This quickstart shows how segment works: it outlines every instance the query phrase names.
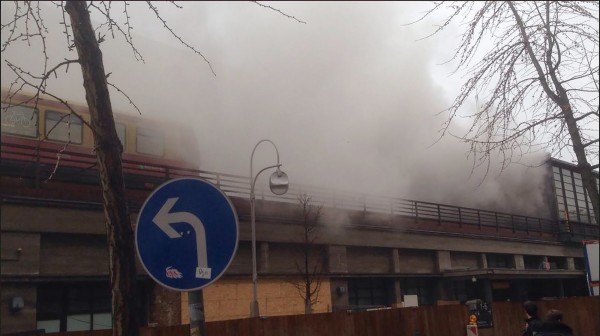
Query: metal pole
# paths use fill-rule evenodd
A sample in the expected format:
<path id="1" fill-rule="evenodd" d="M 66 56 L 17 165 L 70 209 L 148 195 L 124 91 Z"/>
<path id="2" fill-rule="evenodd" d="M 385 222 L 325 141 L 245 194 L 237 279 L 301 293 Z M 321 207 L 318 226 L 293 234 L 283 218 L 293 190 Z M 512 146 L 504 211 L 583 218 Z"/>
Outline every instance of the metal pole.
<path id="1" fill-rule="evenodd" d="M 188 292 L 188 304 L 190 324 L 190 336 L 205 336 L 205 318 L 203 300 L 203 294 L 202 290 L 197 290 Z"/>
<path id="2" fill-rule="evenodd" d="M 257 299 L 257 275 L 256 240 L 255 213 L 255 197 L 254 188 L 256 180 L 260 174 L 265 170 L 276 167 L 280 167 L 279 160 L 279 154 L 276 146 L 271 140 L 263 139 L 256 144 L 252 152 L 250 163 L 250 182 L 251 186 L 250 191 L 251 218 L 252 242 L 252 272 L 253 294 L 253 299 L 250 306 L 251 317 L 256 317 L 260 316 L 259 309 L 259 305 Z M 277 158 L 277 165 L 267 167 L 258 172 L 255 177 L 253 174 L 253 156 L 258 146 L 264 142 L 270 142 L 276 150 Z"/>
<path id="3" fill-rule="evenodd" d="M 252 272 L 253 294 L 253 300 L 250 308 L 252 317 L 259 317 L 259 307 L 257 299 L 257 272 L 256 249 L 256 235 L 255 222 L 254 189 L 254 183 L 252 183 L 251 190 L 250 200 L 251 204 L 251 226 L 252 232 L 251 236 L 252 242 Z"/>

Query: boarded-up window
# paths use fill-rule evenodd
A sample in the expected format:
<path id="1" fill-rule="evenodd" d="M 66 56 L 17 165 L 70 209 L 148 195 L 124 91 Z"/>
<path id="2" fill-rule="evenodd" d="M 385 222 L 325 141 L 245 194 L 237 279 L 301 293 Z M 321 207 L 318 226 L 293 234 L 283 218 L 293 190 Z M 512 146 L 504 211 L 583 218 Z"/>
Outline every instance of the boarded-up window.
<path id="1" fill-rule="evenodd" d="M 37 137 L 38 133 L 38 111 L 33 108 L 25 106 L 10 106 L 6 104 L 2 104 L 1 109 L 1 132 L 6 133 L 30 137 Z"/>

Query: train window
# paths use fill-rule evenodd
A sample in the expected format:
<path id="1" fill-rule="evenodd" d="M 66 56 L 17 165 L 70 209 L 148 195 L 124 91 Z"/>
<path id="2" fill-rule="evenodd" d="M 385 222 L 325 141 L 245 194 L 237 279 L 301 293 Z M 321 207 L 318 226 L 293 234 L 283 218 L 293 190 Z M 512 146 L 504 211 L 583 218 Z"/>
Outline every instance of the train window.
<path id="1" fill-rule="evenodd" d="M 115 126 L 118 137 L 121 142 L 123 149 L 123 151 L 126 151 L 126 128 L 125 124 L 119 123 L 120 122 L 115 122 Z"/>
<path id="2" fill-rule="evenodd" d="M 164 138 L 163 134 L 156 130 L 147 128 L 137 127 L 137 147 L 136 149 L 138 153 L 159 156 L 163 156 L 164 152 Z"/>
<path id="3" fill-rule="evenodd" d="M 79 144 L 83 142 L 82 132 L 83 130 L 82 120 L 72 114 L 68 114 L 51 111 L 47 111 L 45 118 L 45 132 L 48 139 L 64 142 L 69 142 Z"/>
<path id="4" fill-rule="evenodd" d="M 1 132 L 6 133 L 30 137 L 37 137 L 38 133 L 38 111 L 33 108 L 25 106 L 10 106 L 6 104 L 1 104 Z"/>

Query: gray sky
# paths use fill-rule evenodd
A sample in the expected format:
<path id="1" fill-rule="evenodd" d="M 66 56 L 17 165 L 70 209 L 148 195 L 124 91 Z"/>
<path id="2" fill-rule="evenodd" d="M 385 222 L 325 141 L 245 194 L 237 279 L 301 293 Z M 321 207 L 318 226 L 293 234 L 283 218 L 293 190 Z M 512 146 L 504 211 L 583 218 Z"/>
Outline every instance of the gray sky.
<path id="1" fill-rule="evenodd" d="M 158 8 L 176 33 L 203 53 L 215 70 L 215 77 L 204 60 L 185 48 L 164 29 L 144 3 L 133 3 L 129 10 L 136 45 L 146 62 L 136 62 L 130 47 L 119 37 L 101 43 L 106 71 L 112 73 L 109 80 L 130 95 L 146 117 L 184 120 L 197 133 L 201 169 L 249 176 L 250 155 L 257 141 L 267 138 L 277 143 L 284 169 L 293 183 L 476 207 L 493 207 L 500 210 L 533 213 L 524 207 L 542 206 L 543 200 L 539 197 L 543 174 L 516 164 L 499 176 L 494 170 L 480 186 L 482 171 L 470 177 L 472 162 L 467 156 L 469 149 L 450 137 L 436 143 L 445 115 L 437 114 L 450 104 L 461 83 L 461 75 L 449 76 L 451 67 L 437 65 L 447 60 L 454 46 L 456 32 L 452 30 L 431 39 L 415 41 L 431 32 L 434 24 L 431 20 L 408 26 L 403 25 L 417 19 L 427 4 L 406 2 L 264 2 L 305 22 L 301 23 L 251 2 L 181 2 L 182 11 L 162 2 Z M 80 102 L 85 102 L 80 70 L 73 66 L 67 74 L 51 81 L 50 91 Z M 58 24 L 57 10 L 47 6 L 51 64 L 75 56 L 65 52 L 66 41 Z M 15 48 L 2 54 L 2 86 L 6 87 L 13 78 L 4 64 L 5 57 L 25 67 L 39 67 L 40 54 L 24 48 Z M 275 159 L 274 151 L 267 143 L 257 149 L 254 161 L 255 167 L 271 165 Z M 132 110 L 116 92 L 112 94 L 113 108 L 118 111 Z M 11 18 L 2 2 L 2 22 Z M 113 14 L 123 10 L 114 3 Z M 523 161 L 540 161 L 538 156 Z"/>

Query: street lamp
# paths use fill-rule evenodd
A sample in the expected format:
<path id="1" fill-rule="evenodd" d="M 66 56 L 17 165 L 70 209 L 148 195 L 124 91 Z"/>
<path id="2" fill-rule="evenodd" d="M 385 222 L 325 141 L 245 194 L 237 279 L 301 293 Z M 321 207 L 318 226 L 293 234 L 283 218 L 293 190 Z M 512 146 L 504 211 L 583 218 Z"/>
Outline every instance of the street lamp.
<path id="1" fill-rule="evenodd" d="M 281 165 L 279 159 L 279 154 L 276 146 L 271 140 L 263 139 L 256 144 L 251 154 L 250 171 L 250 181 L 251 185 L 250 194 L 251 216 L 252 242 L 252 262 L 253 272 L 252 276 L 253 286 L 253 300 L 250 307 L 252 317 L 259 317 L 259 307 L 257 299 L 257 273 L 256 250 L 255 209 L 255 198 L 254 189 L 256 180 L 261 173 L 267 169 L 276 168 L 278 169 L 270 176 L 269 183 L 271 192 L 277 195 L 282 195 L 287 192 L 289 184 L 288 176 L 280 169 Z M 253 156 L 258 146 L 264 142 L 268 142 L 272 144 L 275 149 L 277 156 L 277 164 L 266 167 L 261 170 L 254 177 L 253 172 Z"/>

